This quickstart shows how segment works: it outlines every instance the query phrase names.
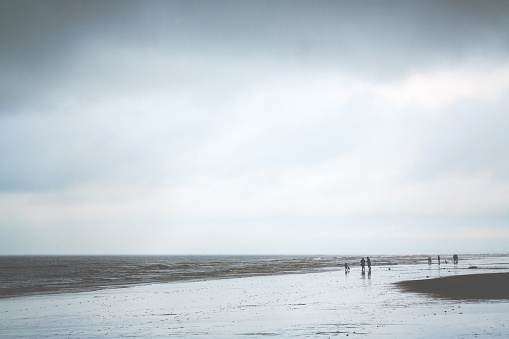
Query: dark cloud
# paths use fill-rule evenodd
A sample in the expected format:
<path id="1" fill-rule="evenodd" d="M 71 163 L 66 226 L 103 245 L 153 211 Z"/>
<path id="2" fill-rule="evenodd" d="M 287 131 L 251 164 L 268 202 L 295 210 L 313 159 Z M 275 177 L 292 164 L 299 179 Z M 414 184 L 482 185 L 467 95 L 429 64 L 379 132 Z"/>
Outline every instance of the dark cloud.
<path id="1" fill-rule="evenodd" d="M 38 105 L 46 99 L 48 92 L 78 82 L 75 92 L 102 83 L 97 92 L 113 87 L 130 76 L 137 81 L 143 80 L 147 67 L 157 71 L 158 67 L 149 56 L 154 51 L 169 58 L 174 55 L 201 60 L 227 60 L 239 62 L 246 59 L 260 57 L 284 64 L 294 63 L 300 67 L 340 71 L 346 74 L 373 79 L 403 76 L 416 68 L 444 66 L 482 57 L 484 63 L 505 62 L 509 51 L 509 3 L 505 1 L 368 2 L 360 1 L 222 1 L 218 2 L 200 1 L 182 2 L 152 1 L 2 1 L 0 5 L 0 70 L 3 80 L 0 89 L 0 113 L 19 111 L 28 101 Z M 139 54 L 138 59 L 124 65 L 118 58 L 123 53 L 129 55 L 135 51 Z M 102 64 L 93 58 L 113 50 L 113 57 Z M 124 67 L 121 72 L 115 72 L 118 60 Z M 189 65 L 187 70 L 191 71 L 196 65 Z M 87 79 L 80 78 L 86 73 Z"/>
<path id="2" fill-rule="evenodd" d="M 18 105 L 30 100 L 41 100 L 48 88 L 54 87 L 69 65 L 73 50 L 88 36 L 94 35 L 98 36 L 108 22 L 117 15 L 122 16 L 115 8 L 107 3 L 72 1 L 2 1 L 0 5 L 0 47 L 2 54 L 0 61 L 0 71 L 4 80 L 0 89 L 0 109 L 2 113 L 19 110 Z"/>
<path id="3" fill-rule="evenodd" d="M 0 6 L 0 116 L 24 112 L 55 113 L 51 118 L 38 117 L 31 121 L 3 120 L 0 150 L 2 157 L 0 190 L 44 190 L 64 187 L 73 183 L 94 179 L 108 173 L 132 173 L 132 180 L 139 179 L 154 167 L 165 171 L 175 168 L 183 169 L 182 154 L 195 152 L 200 144 L 227 130 L 243 111 L 242 105 L 229 103 L 242 90 L 249 94 L 252 86 L 263 85 L 280 76 L 292 79 L 292 73 L 339 74 L 376 81 L 402 77 L 416 70 L 447 67 L 465 62 L 492 64 L 507 62 L 509 54 L 509 1 L 435 1 L 419 2 L 397 1 L 31 1 L 1 1 Z M 346 151 L 374 129 L 367 121 L 354 117 L 356 101 L 348 118 L 316 120 L 304 126 L 292 128 L 270 125 L 259 135 L 243 145 L 239 168 L 262 168 L 266 166 L 307 165 Z M 130 97 L 156 91 L 169 100 L 157 108 L 169 121 L 152 122 L 148 131 L 159 125 L 169 126 L 149 135 L 133 135 L 144 118 L 113 121 L 92 111 L 102 103 L 115 105 Z M 446 152 L 433 153 L 449 144 L 449 154 L 466 153 L 465 138 L 479 139 L 467 125 L 459 135 L 452 121 L 460 118 L 455 115 L 448 127 L 424 126 L 440 140 L 456 135 L 456 142 L 430 144 L 423 152 L 430 167 L 442 168 L 466 165 L 464 161 L 452 161 Z M 479 142 L 477 155 L 472 159 L 502 159 L 493 142 Z M 138 106 L 119 106 L 103 114 L 118 118 L 123 114 L 146 114 L 149 109 L 139 102 Z M 192 128 L 183 127 L 176 122 L 179 115 L 194 115 Z M 60 120 L 64 115 L 77 116 L 77 120 Z M 334 134 L 340 126 L 343 134 Z M 159 159 L 172 159 L 168 164 Z M 259 107 L 268 111 L 274 107 Z"/>

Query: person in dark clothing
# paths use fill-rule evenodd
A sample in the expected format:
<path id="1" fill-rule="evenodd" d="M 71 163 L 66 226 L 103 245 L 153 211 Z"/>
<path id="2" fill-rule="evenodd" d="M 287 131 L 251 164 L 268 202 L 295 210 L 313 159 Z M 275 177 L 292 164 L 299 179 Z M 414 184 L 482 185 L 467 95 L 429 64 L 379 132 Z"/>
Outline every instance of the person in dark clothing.
<path id="1" fill-rule="evenodd" d="M 456 254 L 453 255 L 453 260 L 454 264 L 457 264 L 458 262 L 458 255 Z"/>
<path id="2" fill-rule="evenodd" d="M 371 261 L 369 257 L 367 257 L 367 261 L 368 271 L 371 271 Z"/>
<path id="3" fill-rule="evenodd" d="M 365 260 L 363 257 L 361 261 L 360 260 L 362 271 L 363 272 L 365 272 Z"/>

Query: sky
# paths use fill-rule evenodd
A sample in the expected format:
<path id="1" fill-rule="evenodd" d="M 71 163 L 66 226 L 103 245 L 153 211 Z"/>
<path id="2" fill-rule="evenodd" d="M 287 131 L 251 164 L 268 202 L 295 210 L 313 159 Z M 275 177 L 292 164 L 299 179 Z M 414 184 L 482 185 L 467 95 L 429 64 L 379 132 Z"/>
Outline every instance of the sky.
<path id="1" fill-rule="evenodd" d="M 509 1 L 30 1 L 0 1 L 0 255 L 39 254 L 395 254 L 509 253 Z"/>

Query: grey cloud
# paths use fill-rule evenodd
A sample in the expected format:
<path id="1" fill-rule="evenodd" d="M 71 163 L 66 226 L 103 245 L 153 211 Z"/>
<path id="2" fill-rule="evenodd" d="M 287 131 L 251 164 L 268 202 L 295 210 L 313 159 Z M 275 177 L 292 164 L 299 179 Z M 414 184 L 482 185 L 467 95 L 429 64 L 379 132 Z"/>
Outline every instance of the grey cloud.
<path id="1" fill-rule="evenodd" d="M 108 85 L 113 86 L 127 75 L 143 81 L 145 75 L 137 75 L 136 69 L 143 71 L 152 60 L 143 56 L 143 52 L 155 51 L 170 58 L 176 55 L 198 59 L 241 60 L 258 56 L 285 64 L 294 63 L 301 67 L 340 71 L 347 74 L 374 79 L 401 76 L 417 68 L 447 65 L 482 56 L 485 62 L 506 62 L 509 46 L 508 3 L 503 1 L 399 2 L 262 1 L 180 2 L 146 1 L 142 2 L 120 1 L 97 2 L 93 1 L 4 1 L 1 5 L 0 27 L 2 56 L 0 60 L 0 71 L 5 80 L 0 88 L 1 102 L 0 113 L 19 110 L 18 104 L 33 100 L 35 105 L 45 98 L 48 90 L 72 84 L 76 72 L 88 74 L 90 78 L 98 78 L 106 86 L 99 86 L 99 91 Z M 118 66 L 114 60 L 108 60 L 106 65 L 97 64 L 93 56 L 108 50 L 136 51 L 141 54 L 138 60 L 126 65 L 123 77 L 113 73 L 110 79 L 103 69 Z M 97 82 L 90 79 L 81 84 L 84 88 L 94 86 Z M 96 46 L 89 42 L 103 42 Z"/>
<path id="2" fill-rule="evenodd" d="M 121 119 L 117 114 L 113 117 L 107 116 L 84 114 L 67 116 L 63 114 L 46 115 L 42 114 L 27 116 L 20 119 L 10 116 L 4 118 L 0 127 L 0 152 L 2 159 L 0 163 L 0 191 L 53 191 L 72 186 L 100 182 L 105 184 L 132 183 L 151 185 L 158 183 L 161 178 L 182 170 L 183 160 L 188 153 L 212 137 L 211 132 L 205 124 L 195 124 L 192 129 L 184 128 L 178 124 L 174 125 L 152 120 L 146 116 L 140 117 L 133 113 L 123 114 Z"/>
<path id="3" fill-rule="evenodd" d="M 0 72 L 4 80 L 0 88 L 1 113 L 17 110 L 17 105 L 28 100 L 36 99 L 43 95 L 47 88 L 54 86 L 55 80 L 61 77 L 70 61 L 73 49 L 89 36 L 99 36 L 105 29 L 105 25 L 116 18 L 120 23 L 126 22 L 124 14 L 129 8 L 123 9 L 118 4 L 80 1 L 52 1 L 48 2 L 40 1 L 1 1 L 0 6 L 0 48 L 2 52 L 0 59 Z"/>
<path id="4" fill-rule="evenodd" d="M 0 75 L 0 117 L 6 113 L 31 112 L 56 114 L 8 125 L 11 120 L 2 120 L 0 152 L 4 161 L 0 165 L 0 190 L 54 189 L 119 172 L 136 180 L 148 171 L 190 171 L 183 159 L 185 153 L 192 154 L 203 144 L 227 130 L 238 120 L 242 120 L 242 109 L 228 102 L 238 94 L 249 95 L 250 87 L 269 82 L 271 78 L 306 71 L 328 74 L 343 74 L 361 78 L 378 79 L 403 76 L 416 69 L 455 64 L 482 56 L 483 63 L 507 62 L 509 53 L 509 3 L 500 1 L 399 2 L 327 1 L 181 1 L 2 1 L 0 5 Z M 294 128 L 272 125 L 241 147 L 238 166 L 227 169 L 234 171 L 271 166 L 301 165 L 339 154 L 373 130 L 368 122 L 354 116 L 353 110 L 348 116 Z M 141 119 L 112 121 L 87 110 L 99 104 L 153 91 L 160 91 L 168 100 L 159 109 L 168 120 L 149 122 L 150 127 L 166 125 L 149 135 L 132 135 L 130 130 L 138 130 Z M 437 168 L 463 166 L 463 162 L 453 162 L 448 155 L 469 148 L 449 142 L 450 152 L 433 153 L 443 145 L 434 144 L 423 151 L 428 166 Z M 501 157 L 490 143 L 480 143 L 478 157 L 493 160 Z M 147 114 L 147 108 L 140 104 L 117 114 Z M 428 130 L 443 139 L 455 134 L 453 130 L 437 131 L 433 125 L 427 125 Z M 180 115 L 191 116 L 192 123 L 182 126 L 178 121 Z M 60 120 L 65 115 L 81 117 L 77 120 Z"/>

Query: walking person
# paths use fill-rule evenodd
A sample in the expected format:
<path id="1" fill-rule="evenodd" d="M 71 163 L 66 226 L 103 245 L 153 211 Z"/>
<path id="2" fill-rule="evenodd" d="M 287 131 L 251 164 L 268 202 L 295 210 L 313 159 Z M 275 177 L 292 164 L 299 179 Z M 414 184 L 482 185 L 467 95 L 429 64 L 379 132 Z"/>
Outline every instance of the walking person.
<path id="1" fill-rule="evenodd" d="M 362 272 L 365 272 L 365 260 L 363 257 L 360 262 L 362 270 Z"/>
<path id="2" fill-rule="evenodd" d="M 371 261 L 369 257 L 367 257 L 367 259 L 368 271 L 371 272 Z"/>

